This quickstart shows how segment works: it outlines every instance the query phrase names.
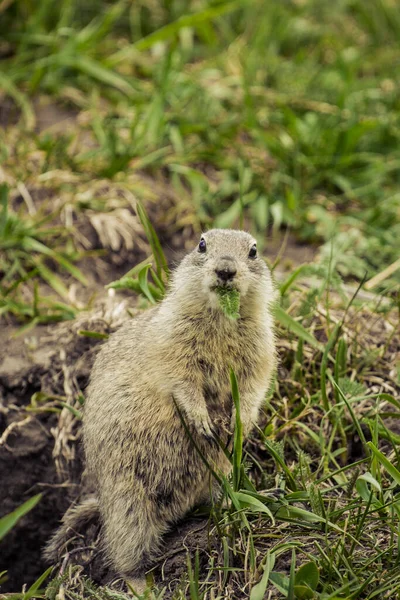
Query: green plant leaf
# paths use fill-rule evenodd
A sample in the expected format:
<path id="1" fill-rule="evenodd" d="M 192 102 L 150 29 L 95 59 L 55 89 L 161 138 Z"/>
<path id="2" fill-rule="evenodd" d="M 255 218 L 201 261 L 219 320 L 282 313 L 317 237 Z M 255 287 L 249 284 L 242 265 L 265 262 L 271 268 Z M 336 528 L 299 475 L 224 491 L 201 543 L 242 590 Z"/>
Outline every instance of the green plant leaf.
<path id="1" fill-rule="evenodd" d="M 240 316 L 239 310 L 240 308 L 240 294 L 237 290 L 233 289 L 229 289 L 221 287 L 217 287 L 216 292 L 218 296 L 220 306 L 225 315 L 229 318 L 233 320 L 237 320 Z"/>
<path id="2" fill-rule="evenodd" d="M 230 368 L 230 378 L 233 402 L 234 402 L 236 420 L 234 433 L 233 454 L 232 460 L 233 462 L 233 488 L 236 493 L 239 490 L 241 482 L 242 466 L 243 442 L 243 429 L 241 419 L 240 397 L 239 392 L 237 379 L 234 371 Z"/>
<path id="3" fill-rule="evenodd" d="M 283 594 L 286 599 L 287 597 L 289 586 L 289 578 L 285 575 L 281 573 L 277 572 L 271 572 L 269 578 L 269 579 L 278 590 L 279 591 Z"/>
<path id="4" fill-rule="evenodd" d="M 313 590 L 308 587 L 304 585 L 299 585 L 295 584 L 294 587 L 294 595 L 296 599 L 301 600 L 311 600 L 315 598 L 315 594 Z"/>
<path id="5" fill-rule="evenodd" d="M 261 580 L 251 589 L 250 598 L 249 600 L 263 600 L 265 596 L 266 591 L 271 570 L 273 567 L 274 559 L 269 550 L 266 556 L 263 573 Z"/>
<path id="6" fill-rule="evenodd" d="M 289 583 L 287 597 L 288 600 L 295 600 L 294 591 L 295 578 L 296 556 L 296 552 L 295 548 L 292 548 L 292 554 L 290 566 Z"/>
<path id="7" fill-rule="evenodd" d="M 235 492 L 236 497 L 242 505 L 249 508 L 254 512 L 258 513 L 259 512 L 266 514 L 270 517 L 273 525 L 275 524 L 275 520 L 273 515 L 269 508 L 266 505 L 256 498 L 242 491 L 240 492 Z"/>
<path id="8" fill-rule="evenodd" d="M 60 401 L 59 404 L 64 408 L 65 408 L 71 412 L 78 420 L 82 420 L 83 415 L 81 414 L 83 413 L 72 406 L 63 401 Z"/>
<path id="9" fill-rule="evenodd" d="M 151 265 L 145 265 L 140 271 L 138 275 L 138 279 L 141 290 L 144 296 L 148 299 L 151 304 L 156 304 L 156 301 L 153 296 L 149 288 L 147 277 L 148 273 L 151 268 Z"/>
<path id="10" fill-rule="evenodd" d="M 40 589 L 43 583 L 51 573 L 53 569 L 52 565 L 37 579 L 25 593 L 21 594 L 21 600 L 30 600 L 31 598 L 35 598 L 43 593 Z"/>
<path id="11" fill-rule="evenodd" d="M 35 507 L 42 498 L 42 494 L 37 494 L 28 500 L 12 512 L 6 515 L 0 519 L 0 540 L 2 540 L 9 531 L 16 525 L 19 520 Z"/>
<path id="12" fill-rule="evenodd" d="M 137 292 L 141 291 L 140 285 L 138 280 L 133 278 L 129 276 L 124 276 L 118 280 L 112 282 L 106 286 L 106 289 L 129 290 Z"/>
<path id="13" fill-rule="evenodd" d="M 98 339 L 107 339 L 109 338 L 109 334 L 92 331 L 84 330 L 78 330 L 78 335 L 80 335 L 86 337 Z"/>
<path id="14" fill-rule="evenodd" d="M 314 561 L 310 561 L 310 562 L 303 564 L 298 570 L 295 576 L 295 585 L 305 585 L 312 589 L 312 590 L 316 590 L 319 582 L 319 571 Z"/>

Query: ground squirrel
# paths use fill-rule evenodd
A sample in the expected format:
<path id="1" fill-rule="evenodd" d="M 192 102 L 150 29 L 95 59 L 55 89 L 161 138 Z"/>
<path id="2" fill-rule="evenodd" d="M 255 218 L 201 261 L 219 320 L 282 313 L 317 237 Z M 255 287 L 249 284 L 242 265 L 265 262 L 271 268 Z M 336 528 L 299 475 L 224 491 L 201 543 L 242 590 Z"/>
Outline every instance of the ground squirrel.
<path id="1" fill-rule="evenodd" d="M 214 468 L 228 475 L 231 465 L 214 438 L 228 439 L 234 417 L 230 380 L 230 367 L 237 375 L 244 436 L 256 421 L 270 383 L 275 364 L 275 350 L 271 304 L 275 295 L 270 273 L 264 261 L 257 253 L 256 242 L 250 234 L 240 231 L 215 229 L 204 234 L 196 248 L 184 258 L 173 274 L 168 292 L 160 304 L 123 325 L 103 346 L 95 362 L 86 394 L 83 433 L 87 470 L 95 482 L 107 554 L 115 569 L 126 578 L 138 577 L 157 554 L 164 533 L 191 508 L 210 499 L 210 473 L 199 454 L 198 449 Z M 231 288 L 241 293 L 238 319 L 231 319 L 221 309 L 217 288 Z M 67 526 L 79 518 L 79 506 L 64 520 Z M 89 502 L 82 510 L 90 513 L 95 506 Z M 191 439 L 183 423 L 182 417 L 191 433 Z M 48 555 L 58 542 L 54 539 Z"/>

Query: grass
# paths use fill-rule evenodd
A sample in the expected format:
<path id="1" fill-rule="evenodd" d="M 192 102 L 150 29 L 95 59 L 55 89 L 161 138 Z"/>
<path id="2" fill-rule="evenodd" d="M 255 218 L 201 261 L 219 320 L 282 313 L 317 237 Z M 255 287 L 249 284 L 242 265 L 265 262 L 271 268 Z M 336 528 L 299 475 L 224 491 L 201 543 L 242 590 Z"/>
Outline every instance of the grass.
<path id="1" fill-rule="evenodd" d="M 0 228 L 0 269 L 3 276 L 0 283 L 0 314 L 12 313 L 16 316 L 23 316 L 31 319 L 30 323 L 34 325 L 39 323 L 73 318 L 76 314 L 73 308 L 64 303 L 45 298 L 39 294 L 36 280 L 39 276 L 60 296 L 68 302 L 69 292 L 63 281 L 45 261 L 51 261 L 86 286 L 86 278 L 71 260 L 76 259 L 77 253 L 73 247 L 68 248 L 67 231 L 61 227 L 48 227 L 49 221 L 54 220 L 54 214 L 40 215 L 33 210 L 33 214 L 22 217 L 25 208 L 15 213 L 9 206 L 8 188 L 3 184 L 0 189 L 1 201 Z M 25 283 L 34 280 L 31 305 L 18 293 Z M 65 247 L 59 251 L 60 244 Z"/>
<path id="2" fill-rule="evenodd" d="M 10 514 L 5 516 L 0 519 L 0 540 L 2 540 L 5 536 L 26 513 L 33 509 L 35 505 L 39 502 L 41 498 L 41 494 L 38 494 L 30 499 L 17 509 Z"/>
<path id="3" fill-rule="evenodd" d="M 289 225 L 304 241 L 321 243 L 323 256 L 333 252 L 337 269 L 344 277 L 371 278 L 399 256 L 399 118 L 398 73 L 392 66 L 398 59 L 399 17 L 397 5 L 389 0 L 342 0 L 333 6 L 326 2 L 243 2 L 153 3 L 151 8 L 140 2 L 132 5 L 125 0 L 110 4 L 92 1 L 82 9 L 73 0 L 63 0 L 55 5 L 46 1 L 39 10 L 31 3 L 12 2 L 3 12 L 0 28 L 3 42 L 2 78 L 5 91 L 21 110 L 21 124 L 7 134 L 1 146 L 3 168 L 10 184 L 44 182 L 63 197 L 67 194 L 77 215 L 96 206 L 93 178 L 111 181 L 143 199 L 155 193 L 148 179 L 140 185 L 141 175 L 162 173 L 177 206 L 178 226 L 190 222 L 196 230 L 205 225 L 231 226 L 243 219 L 265 245 L 265 231 Z M 57 136 L 48 131 L 34 133 L 35 114 L 32 97 L 46 94 L 78 114 L 79 123 Z M 390 290 L 400 281 L 398 268 L 378 286 Z M 86 206 L 79 200 L 80 190 L 86 197 Z"/>
<path id="4" fill-rule="evenodd" d="M 188 560 L 187 571 L 175 593 L 176 598 L 216 597 L 353 599 L 400 598 L 399 550 L 400 480 L 399 429 L 398 300 L 400 240 L 400 119 L 399 72 L 400 9 L 394 0 L 365 0 L 262 2 L 163 1 L 139 2 L 90 0 L 83 6 L 74 0 L 34 2 L 0 2 L 0 106 L 9 106 L 10 123 L 0 140 L 0 317 L 27 327 L 74 318 L 91 303 L 77 301 L 72 292 L 74 285 L 83 289 L 101 259 L 122 257 L 139 264 L 109 287 L 132 290 L 152 305 L 162 297 L 168 276 L 167 264 L 153 227 L 166 230 L 168 241 L 178 236 L 180 248 L 204 227 L 245 227 L 257 237 L 261 250 L 283 229 L 290 229 L 296 239 L 320 248 L 315 263 L 295 266 L 279 277 L 280 301 L 276 309 L 281 360 L 273 394 L 269 396 L 262 426 L 243 447 L 238 423 L 233 460 L 234 478 L 223 482 L 226 503 L 214 507 L 211 516 L 215 544 L 211 544 L 205 568 L 197 555 Z M 116 598 L 118 594 L 68 572 L 53 580 L 43 592 L 44 579 L 19 597 L 55 597 L 61 587 L 67 598 L 87 597 Z M 43 115 L 55 105 L 70 117 L 64 126 L 43 124 Z"/>

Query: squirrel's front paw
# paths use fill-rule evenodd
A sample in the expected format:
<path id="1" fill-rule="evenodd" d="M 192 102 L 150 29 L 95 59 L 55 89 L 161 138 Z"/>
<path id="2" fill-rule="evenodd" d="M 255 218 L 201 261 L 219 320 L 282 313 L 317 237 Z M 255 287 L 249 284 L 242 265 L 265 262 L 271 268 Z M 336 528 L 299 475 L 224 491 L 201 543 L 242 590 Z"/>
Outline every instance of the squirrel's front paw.
<path id="1" fill-rule="evenodd" d="M 199 433 L 203 435 L 209 439 L 214 439 L 215 433 L 215 429 L 210 419 L 209 415 L 207 415 L 207 416 L 197 423 L 197 429 Z"/>
<path id="2" fill-rule="evenodd" d="M 254 423 L 251 414 L 247 414 L 242 412 L 240 416 L 241 418 L 242 427 L 243 435 L 246 436 L 250 432 L 253 427 Z M 234 407 L 232 411 L 230 426 L 230 431 L 233 435 L 236 425 L 236 408 Z"/>
<path id="3" fill-rule="evenodd" d="M 209 439 L 214 439 L 215 433 L 215 429 L 213 424 L 207 411 L 192 411 L 187 415 L 190 423 L 201 435 Z"/>

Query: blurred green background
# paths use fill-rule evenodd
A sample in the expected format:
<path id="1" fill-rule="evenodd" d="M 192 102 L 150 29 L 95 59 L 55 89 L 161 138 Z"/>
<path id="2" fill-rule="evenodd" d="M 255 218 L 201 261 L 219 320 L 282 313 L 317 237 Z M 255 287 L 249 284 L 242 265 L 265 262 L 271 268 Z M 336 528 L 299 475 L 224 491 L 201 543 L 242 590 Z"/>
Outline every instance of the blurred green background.
<path id="1" fill-rule="evenodd" d="M 188 227 L 198 233 L 202 227 L 243 225 L 259 236 L 261 244 L 289 227 L 298 241 L 319 245 L 322 260 L 329 258 L 334 269 L 344 278 L 369 279 L 397 261 L 400 255 L 400 94 L 400 9 L 396 0 L 308 0 L 217 2 L 204 0 L 88 1 L 83 4 L 74 0 L 4 0 L 0 4 L 0 51 L 1 121 L 5 129 L 0 148 L 3 180 L 9 185 L 3 195 L 1 272 L 15 273 L 1 282 L 1 293 L 9 299 L 1 311 L 8 312 L 16 289 L 39 275 L 65 296 L 65 290 L 45 269 L 49 256 L 76 278 L 80 277 L 73 265 L 79 262 L 84 248 L 76 232 L 81 214 L 106 214 L 129 205 L 127 194 L 153 203 L 156 223 L 176 234 Z M 45 188 L 53 200 L 46 209 L 18 204 L 22 184 L 35 200 L 28 187 Z M 376 288 L 392 292 L 400 280 L 399 269 L 393 269 Z M 49 217 L 49 206 L 59 215 L 53 223 Z M 26 241 L 27 237 L 46 246 L 47 250 Z M 65 219 L 65 202 L 74 218 Z M 105 181 L 115 192 L 104 192 Z"/>

